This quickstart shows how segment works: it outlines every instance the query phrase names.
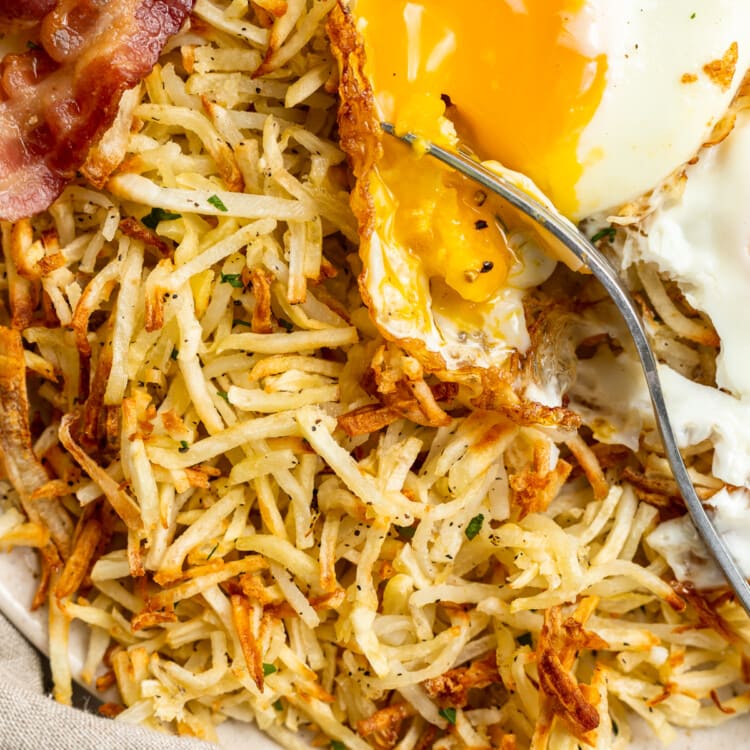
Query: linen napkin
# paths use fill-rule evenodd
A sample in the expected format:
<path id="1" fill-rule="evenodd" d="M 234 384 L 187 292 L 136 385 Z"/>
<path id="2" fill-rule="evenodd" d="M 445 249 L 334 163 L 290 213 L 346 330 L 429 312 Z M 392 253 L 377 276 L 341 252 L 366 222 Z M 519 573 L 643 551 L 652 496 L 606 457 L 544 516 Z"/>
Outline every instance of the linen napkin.
<path id="1" fill-rule="evenodd" d="M 4 617 L 0 614 L 0 750 L 218 750 L 215 745 L 187 738 L 180 738 L 161 734 L 144 728 L 106 719 L 84 711 L 59 704 L 44 694 L 42 659 L 38 653 Z"/>

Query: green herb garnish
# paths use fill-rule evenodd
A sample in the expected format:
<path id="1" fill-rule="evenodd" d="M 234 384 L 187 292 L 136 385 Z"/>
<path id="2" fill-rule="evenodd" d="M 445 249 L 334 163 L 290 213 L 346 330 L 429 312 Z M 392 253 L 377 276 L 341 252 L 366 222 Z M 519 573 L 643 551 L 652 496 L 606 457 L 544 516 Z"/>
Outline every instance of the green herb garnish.
<path id="1" fill-rule="evenodd" d="M 278 671 L 275 665 L 268 663 L 263 663 L 262 667 L 264 676 L 268 676 Z"/>
<path id="2" fill-rule="evenodd" d="M 532 634 L 528 632 L 521 635 L 516 638 L 517 642 L 522 646 L 527 646 L 532 647 Z"/>
<path id="3" fill-rule="evenodd" d="M 226 274 L 222 273 L 220 279 L 220 283 L 227 283 L 234 288 L 243 288 L 244 284 L 241 277 L 241 274 Z"/>
<path id="4" fill-rule="evenodd" d="M 332 740 L 330 744 L 330 746 L 331 750 L 346 750 L 346 746 L 344 743 L 337 740 Z"/>
<path id="5" fill-rule="evenodd" d="M 455 708 L 449 707 L 448 708 L 440 709 L 438 713 L 451 724 L 455 725 L 456 721 L 457 711 Z"/>
<path id="6" fill-rule="evenodd" d="M 179 354 L 179 350 L 177 348 L 173 348 L 170 354 L 170 359 L 174 361 L 178 359 Z"/>
<path id="7" fill-rule="evenodd" d="M 218 396 L 228 403 L 229 403 L 228 395 L 226 391 L 216 391 L 216 395 Z"/>
<path id="8" fill-rule="evenodd" d="M 159 208 L 155 207 L 145 216 L 140 220 L 144 225 L 150 229 L 155 230 L 158 224 L 162 221 L 170 221 L 181 218 L 181 214 L 172 212 Z"/>
<path id="9" fill-rule="evenodd" d="M 278 324 L 287 331 L 291 331 L 293 327 L 292 323 L 282 318 L 278 318 Z"/>
<path id="10" fill-rule="evenodd" d="M 232 322 L 232 326 L 236 326 L 236 325 L 248 327 L 252 327 L 252 323 L 243 320 L 237 319 L 233 319 Z"/>
<path id="11" fill-rule="evenodd" d="M 407 539 L 412 539 L 416 531 L 416 527 L 412 526 L 407 527 L 403 526 L 394 525 L 395 530 L 402 538 Z"/>
<path id="12" fill-rule="evenodd" d="M 590 242 L 595 243 L 603 239 L 606 239 L 611 242 L 615 238 L 616 234 L 616 229 L 610 226 L 601 230 L 594 234 Z"/>
<path id="13" fill-rule="evenodd" d="M 218 195 L 212 195 L 207 199 L 210 204 L 219 210 L 223 212 L 227 212 L 228 210 L 226 206 Z"/>
<path id="14" fill-rule="evenodd" d="M 484 519 L 484 514 L 478 514 L 470 520 L 465 529 L 465 535 L 470 540 L 474 539 L 479 533 L 482 527 Z"/>
<path id="15" fill-rule="evenodd" d="M 218 547 L 218 542 L 217 542 L 212 549 L 208 555 L 206 559 L 207 561 L 210 560 L 213 555 L 217 549 Z"/>
<path id="16" fill-rule="evenodd" d="M 187 441 L 181 439 L 180 444 L 180 448 L 177 450 L 181 453 L 186 453 L 189 449 L 189 445 Z"/>

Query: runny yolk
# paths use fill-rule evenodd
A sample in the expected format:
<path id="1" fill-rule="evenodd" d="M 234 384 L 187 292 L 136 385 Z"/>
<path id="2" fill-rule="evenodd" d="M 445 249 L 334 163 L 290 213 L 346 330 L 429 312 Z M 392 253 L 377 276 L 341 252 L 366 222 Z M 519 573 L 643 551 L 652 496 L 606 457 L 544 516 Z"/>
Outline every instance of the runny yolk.
<path id="1" fill-rule="evenodd" d="M 587 54 L 576 40 L 574 29 L 586 28 L 585 0 L 421 0 L 356 0 L 354 14 L 367 51 L 367 72 L 383 117 L 394 122 L 400 131 L 412 131 L 443 144 L 452 140 L 443 115 L 453 121 L 459 140 L 473 149 L 480 158 L 496 160 L 531 177 L 564 214 L 576 214 L 576 185 L 584 169 L 577 159 L 578 138 L 593 116 L 604 92 L 607 67 L 606 56 Z M 496 203 L 478 204 L 475 186 L 455 178 L 430 159 L 417 159 L 398 144 L 386 142 L 380 172 L 399 206 L 392 222 L 398 237 L 420 256 L 427 273 L 440 275 L 467 300 L 485 301 L 502 286 L 511 260 L 496 219 Z"/>

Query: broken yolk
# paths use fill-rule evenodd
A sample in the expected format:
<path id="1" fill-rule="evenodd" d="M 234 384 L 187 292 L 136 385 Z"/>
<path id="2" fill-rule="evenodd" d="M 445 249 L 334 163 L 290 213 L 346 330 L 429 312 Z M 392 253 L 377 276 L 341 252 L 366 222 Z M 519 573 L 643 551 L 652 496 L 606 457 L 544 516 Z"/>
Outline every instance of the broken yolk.
<path id="1" fill-rule="evenodd" d="M 602 100 L 608 63 L 605 55 L 589 56 L 577 46 L 571 28 L 582 26 L 585 0 L 483 0 L 477 3 L 436 0 L 409 2 L 402 0 L 357 0 L 354 11 L 367 54 L 367 70 L 382 117 L 393 122 L 399 132 L 409 131 L 444 145 L 454 145 L 455 137 L 445 116 L 453 123 L 458 139 L 484 159 L 493 159 L 532 178 L 564 214 L 574 214 L 577 206 L 576 185 L 584 170 L 577 157 L 578 140 Z M 442 278 L 466 300 L 484 302 L 503 286 L 512 257 L 504 238 L 504 224 L 498 220 L 499 205 L 479 192 L 473 184 L 454 175 L 431 159 L 422 158 L 398 143 L 386 139 L 378 169 L 397 206 L 391 225 L 396 239 L 421 259 L 426 273 Z"/>

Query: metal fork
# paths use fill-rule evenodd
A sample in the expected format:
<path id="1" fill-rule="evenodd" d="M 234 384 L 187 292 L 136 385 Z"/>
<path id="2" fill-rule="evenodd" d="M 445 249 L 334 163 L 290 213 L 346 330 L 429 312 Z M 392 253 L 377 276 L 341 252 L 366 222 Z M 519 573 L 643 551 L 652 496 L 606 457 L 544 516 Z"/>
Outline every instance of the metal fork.
<path id="1" fill-rule="evenodd" d="M 575 226 L 531 197 L 509 181 L 489 170 L 473 159 L 463 154 L 449 151 L 413 133 L 398 134 L 392 124 L 385 122 L 380 125 L 386 133 L 408 144 L 419 144 L 420 149 L 496 194 L 548 231 L 584 263 L 603 286 L 619 310 L 629 330 L 637 350 L 646 380 L 657 424 L 671 469 L 694 525 L 710 554 L 718 565 L 746 612 L 750 615 L 750 585 L 717 532 L 697 494 L 679 450 L 667 410 L 664 396 L 658 373 L 657 362 L 635 304 L 626 287 L 611 264 Z"/>

